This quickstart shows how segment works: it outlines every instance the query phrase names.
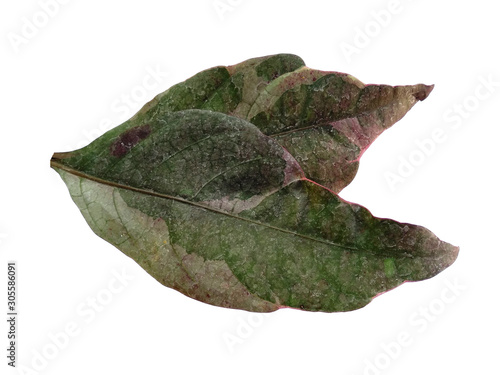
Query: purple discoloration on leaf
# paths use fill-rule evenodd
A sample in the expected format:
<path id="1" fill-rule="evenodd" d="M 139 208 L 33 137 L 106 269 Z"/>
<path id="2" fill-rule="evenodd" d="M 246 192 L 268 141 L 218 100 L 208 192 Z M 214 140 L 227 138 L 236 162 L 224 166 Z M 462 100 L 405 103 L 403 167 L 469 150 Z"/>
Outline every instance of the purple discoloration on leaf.
<path id="1" fill-rule="evenodd" d="M 148 137 L 151 132 L 151 128 L 149 124 L 145 124 L 140 126 L 135 127 L 128 130 L 122 134 L 112 143 L 110 147 L 110 151 L 112 155 L 118 157 L 122 157 L 127 154 L 130 150 L 142 140 Z"/>
<path id="2" fill-rule="evenodd" d="M 414 93 L 414 95 L 416 99 L 421 101 L 425 100 L 432 91 L 434 87 L 434 85 L 422 85 L 422 86 L 421 90 Z"/>
<path id="3" fill-rule="evenodd" d="M 345 73 L 317 71 L 306 67 L 301 59 L 293 55 L 277 55 L 254 59 L 232 66 L 207 70 L 159 95 L 133 118 L 102 136 L 86 148 L 67 153 L 55 153 L 50 163 L 66 183 L 75 202 L 94 231 L 133 259 L 161 283 L 197 300 L 218 306 L 270 313 L 282 307 L 311 311 L 349 311 L 363 307 L 376 296 L 408 281 L 420 281 L 434 276 L 456 261 L 459 249 L 443 241 L 424 227 L 375 217 L 364 207 L 345 201 L 337 195 L 355 176 L 361 155 L 380 134 L 404 116 L 415 104 L 428 96 L 434 87 L 421 84 L 404 86 L 368 85 Z"/>

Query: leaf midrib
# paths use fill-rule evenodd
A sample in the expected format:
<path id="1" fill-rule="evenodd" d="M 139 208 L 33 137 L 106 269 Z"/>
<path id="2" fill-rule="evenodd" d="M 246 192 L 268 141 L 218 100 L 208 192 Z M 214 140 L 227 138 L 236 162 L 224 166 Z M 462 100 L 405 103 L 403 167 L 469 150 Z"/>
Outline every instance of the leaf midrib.
<path id="1" fill-rule="evenodd" d="M 87 174 L 60 163 L 58 158 L 52 156 L 50 163 L 51 167 L 63 170 L 78 177 L 84 178 L 91 181 L 113 187 L 131 191 L 150 196 L 167 199 L 210 211 L 219 214 L 235 219 L 261 226 L 299 237 L 308 240 L 317 242 L 323 244 L 337 247 L 345 250 L 352 251 L 369 253 L 378 257 L 384 257 L 384 254 L 380 252 L 376 252 L 366 249 L 352 247 L 312 237 L 299 233 L 264 223 L 260 221 L 253 220 L 243 217 L 237 216 L 227 212 L 195 202 L 190 201 L 182 198 L 169 195 L 127 185 L 107 180 Z M 387 254 L 387 256 L 393 257 L 398 254 Z"/>
<path id="2" fill-rule="evenodd" d="M 358 249 L 336 244 L 326 241 L 320 240 L 316 238 L 307 236 L 288 230 L 246 218 L 234 215 L 230 213 L 211 207 L 202 204 L 166 194 L 127 185 L 107 180 L 94 176 L 85 173 L 72 168 L 60 163 L 57 159 L 51 158 L 51 167 L 60 169 L 79 177 L 102 184 L 113 187 L 131 191 L 155 197 L 167 199 L 190 205 L 195 207 L 205 209 L 220 214 L 236 219 L 263 226 L 283 232 L 295 235 L 318 242 L 326 244 L 354 250 L 358 250 Z"/>
<path id="3" fill-rule="evenodd" d="M 396 98 L 392 99 L 384 105 L 373 108 L 368 108 L 364 110 L 358 110 L 358 102 L 362 94 L 363 90 L 367 85 L 363 84 L 363 87 L 356 86 L 360 89 L 359 91 L 353 108 L 352 109 L 352 113 L 347 112 L 343 113 L 340 113 L 340 117 L 334 120 L 330 120 L 322 121 L 305 126 L 286 130 L 281 130 L 276 133 L 271 134 L 267 134 L 269 137 L 276 138 L 293 133 L 296 133 L 311 129 L 323 127 L 327 126 L 334 122 L 357 118 L 380 110 L 381 109 L 389 107 L 400 100 Z M 244 120 L 251 122 L 251 119 L 247 117 L 252 110 L 261 96 L 265 95 L 265 93 L 269 94 L 268 88 L 272 85 L 276 85 L 278 84 L 289 75 L 296 73 L 304 67 L 302 67 L 294 71 L 286 73 L 273 80 L 261 91 L 249 110 Z M 302 85 L 312 85 L 313 83 L 308 84 L 300 84 L 299 86 L 295 86 L 282 92 L 280 97 L 286 93 L 293 90 Z M 324 72 L 325 74 L 322 78 L 332 75 L 338 76 L 343 74 L 338 72 Z M 259 113 L 266 112 L 266 108 Z"/>

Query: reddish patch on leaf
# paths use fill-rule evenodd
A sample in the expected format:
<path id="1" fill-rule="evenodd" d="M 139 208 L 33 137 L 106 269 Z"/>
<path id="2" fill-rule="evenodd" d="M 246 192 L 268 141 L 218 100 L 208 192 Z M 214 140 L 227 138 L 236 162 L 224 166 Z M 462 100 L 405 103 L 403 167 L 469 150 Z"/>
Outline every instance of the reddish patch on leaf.
<path id="1" fill-rule="evenodd" d="M 112 143 L 110 147 L 110 151 L 112 155 L 118 157 L 122 157 L 127 154 L 130 150 L 142 140 L 148 137 L 151 132 L 151 128 L 149 124 L 139 126 L 135 127 L 128 130 L 122 134 Z"/>
<path id="2" fill-rule="evenodd" d="M 414 92 L 414 97 L 418 100 L 422 101 L 426 99 L 434 88 L 434 85 L 420 85 L 422 86 L 421 90 L 415 93 Z"/>

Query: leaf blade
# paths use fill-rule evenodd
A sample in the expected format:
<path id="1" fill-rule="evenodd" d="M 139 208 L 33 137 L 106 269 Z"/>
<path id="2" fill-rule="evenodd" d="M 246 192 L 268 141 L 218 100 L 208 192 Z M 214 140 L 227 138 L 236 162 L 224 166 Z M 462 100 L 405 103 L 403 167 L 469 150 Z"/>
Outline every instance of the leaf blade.
<path id="1" fill-rule="evenodd" d="M 100 158 L 94 160 L 95 144 L 76 153 L 53 158 L 52 166 L 61 173 L 71 173 L 74 177 L 109 187 L 108 200 L 98 203 L 99 193 L 82 203 L 82 193 L 77 191 L 72 194 L 76 204 L 84 211 L 93 206 L 96 211 L 95 217 L 85 217 L 94 231 L 133 258 L 159 281 L 190 296 L 215 305 L 258 311 L 272 311 L 279 307 L 286 306 L 315 311 L 346 311 L 365 306 L 376 295 L 405 281 L 431 277 L 454 262 L 458 250 L 423 228 L 374 217 L 364 208 L 341 200 L 336 194 L 305 178 L 296 161 L 277 143 L 245 120 L 200 109 L 163 114 L 161 121 L 149 123 L 148 135 L 139 140 L 130 136 L 130 128 L 119 134 L 112 132 L 102 137 Z M 111 213 L 109 196 L 122 205 L 122 214 L 133 212 L 142 218 L 137 225 L 144 230 L 158 221 L 168 248 L 157 245 L 128 247 L 120 239 L 135 228 L 116 229 L 120 220 L 117 209 L 113 217 L 104 220 L 102 216 Z M 175 248 L 183 253 L 179 266 L 196 268 L 185 273 L 190 277 L 168 278 L 155 268 L 154 256 L 174 253 Z M 214 284 L 204 278 L 196 279 L 196 269 L 215 269 L 212 262 L 216 262 L 227 283 Z M 182 154 L 187 164 L 173 163 L 159 175 L 157 166 L 165 163 L 165 158 Z M 176 181 L 181 171 L 196 165 L 199 176 L 191 181 Z M 114 143 L 134 138 L 134 144 L 125 154 L 114 155 Z M 129 155 L 134 165 L 115 171 L 117 160 L 125 160 Z M 227 168 L 229 160 L 234 166 L 223 180 L 213 179 Z M 214 188 L 200 193 L 207 181 L 214 181 Z M 218 141 L 210 144 L 201 141 L 219 134 Z M 248 162 L 257 159 L 260 167 L 252 171 Z M 207 148 L 194 151 L 186 146 L 192 144 Z M 200 165 L 208 156 L 217 162 Z M 158 175 L 166 181 L 168 186 L 158 184 Z M 133 171 L 141 171 L 141 178 L 134 177 Z M 215 271 L 210 277 L 220 280 Z M 144 134 L 143 128 L 132 134 Z M 229 285 L 233 285 L 234 293 L 229 291 Z"/>
<path id="2" fill-rule="evenodd" d="M 322 71 L 307 68 L 300 57 L 288 54 L 279 54 L 250 59 L 235 65 L 225 67 L 221 66 L 203 71 L 158 95 L 131 119 L 125 123 L 125 127 L 135 127 L 165 113 L 189 109 L 204 109 L 224 113 L 244 119 L 256 125 L 264 134 L 272 136 L 298 160 L 307 176 L 338 193 L 354 179 L 362 154 L 381 132 L 400 120 L 417 102 L 425 99 L 434 87 L 420 84 L 411 86 L 366 85 L 348 74 L 336 72 Z M 306 137 L 315 145 L 311 148 L 301 142 Z"/>

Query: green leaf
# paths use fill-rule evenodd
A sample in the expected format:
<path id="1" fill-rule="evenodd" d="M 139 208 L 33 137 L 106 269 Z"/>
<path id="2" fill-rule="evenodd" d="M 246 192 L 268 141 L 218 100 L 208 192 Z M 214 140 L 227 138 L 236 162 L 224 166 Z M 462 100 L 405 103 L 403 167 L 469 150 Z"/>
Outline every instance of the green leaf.
<path id="1" fill-rule="evenodd" d="M 237 117 L 211 111 L 196 109 L 159 114 L 135 127 L 121 126 L 105 134 L 87 147 L 73 152 L 54 154 L 51 164 L 68 186 L 70 194 L 94 232 L 132 258 L 161 283 L 198 300 L 218 306 L 265 312 L 290 307 L 313 311 L 347 311 L 365 306 L 377 295 L 408 281 L 422 280 L 432 277 L 453 263 L 459 249 L 440 240 L 426 228 L 373 217 L 364 207 L 344 201 L 330 190 L 308 179 L 295 159 L 274 139 L 265 135 L 254 125 Z"/>
<path id="2" fill-rule="evenodd" d="M 158 95 L 126 123 L 125 127 L 131 128 L 169 112 L 188 109 L 204 109 L 229 114 L 246 120 L 254 124 L 265 134 L 273 137 L 295 157 L 308 177 L 338 193 L 353 180 L 358 169 L 360 157 L 377 136 L 404 116 L 417 101 L 426 99 L 433 87 L 420 84 L 409 86 L 365 85 L 348 74 L 315 70 L 305 67 L 302 59 L 294 55 L 280 54 L 251 59 L 233 66 L 212 68 L 204 71 Z"/>

